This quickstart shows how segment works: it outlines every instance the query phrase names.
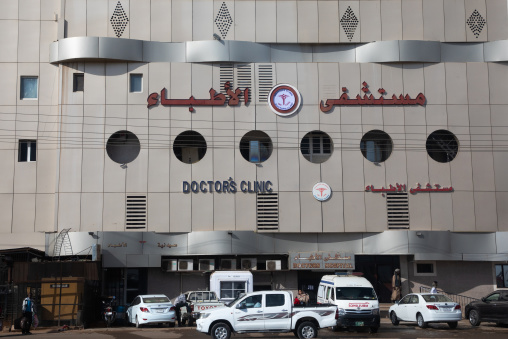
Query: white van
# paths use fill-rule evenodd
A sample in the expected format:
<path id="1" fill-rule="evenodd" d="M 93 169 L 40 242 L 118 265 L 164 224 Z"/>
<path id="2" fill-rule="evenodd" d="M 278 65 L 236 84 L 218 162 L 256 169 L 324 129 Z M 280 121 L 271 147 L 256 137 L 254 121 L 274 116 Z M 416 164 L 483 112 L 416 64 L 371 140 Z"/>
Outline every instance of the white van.
<path id="1" fill-rule="evenodd" d="M 331 303 L 338 306 L 339 316 L 337 320 L 337 327 L 368 327 L 371 333 L 376 333 L 380 325 L 379 301 L 372 285 L 366 278 L 349 275 L 326 275 L 321 278 L 318 290 L 317 299 L 318 303 Z"/>

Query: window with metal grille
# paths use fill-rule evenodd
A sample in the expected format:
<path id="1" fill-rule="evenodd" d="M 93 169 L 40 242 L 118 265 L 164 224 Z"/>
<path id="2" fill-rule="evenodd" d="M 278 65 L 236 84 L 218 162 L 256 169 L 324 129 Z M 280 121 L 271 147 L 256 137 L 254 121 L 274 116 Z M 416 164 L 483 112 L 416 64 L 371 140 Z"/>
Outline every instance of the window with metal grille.
<path id="1" fill-rule="evenodd" d="M 252 93 L 252 64 L 239 64 L 237 65 L 236 66 L 236 78 L 235 76 L 237 86 L 243 91 L 245 88 L 249 88 L 249 92 Z M 250 99 L 250 94 L 249 97 Z"/>
<path id="2" fill-rule="evenodd" d="M 408 193 L 391 193 L 386 193 L 387 208 L 388 224 L 388 229 L 409 229 L 409 216 L 408 197 Z"/>
<path id="3" fill-rule="evenodd" d="M 142 229 L 146 228 L 147 213 L 147 200 L 146 196 L 128 195 L 126 201 L 126 229 Z"/>
<path id="4" fill-rule="evenodd" d="M 220 93 L 226 94 L 226 91 L 224 87 L 225 83 L 229 81 L 230 82 L 230 86 L 233 87 L 234 81 L 234 64 L 230 63 L 232 64 L 220 64 L 220 72 L 219 76 L 220 84 Z"/>
<path id="5" fill-rule="evenodd" d="M 257 88 L 258 98 L 258 102 L 267 102 L 268 95 L 270 91 L 274 86 L 273 75 L 273 65 L 269 64 L 263 65 L 258 65 L 257 70 L 257 76 L 258 84 Z"/>
<path id="6" fill-rule="evenodd" d="M 278 230 L 279 215 L 278 206 L 278 193 L 270 193 L 257 193 L 257 231 L 271 231 Z"/>

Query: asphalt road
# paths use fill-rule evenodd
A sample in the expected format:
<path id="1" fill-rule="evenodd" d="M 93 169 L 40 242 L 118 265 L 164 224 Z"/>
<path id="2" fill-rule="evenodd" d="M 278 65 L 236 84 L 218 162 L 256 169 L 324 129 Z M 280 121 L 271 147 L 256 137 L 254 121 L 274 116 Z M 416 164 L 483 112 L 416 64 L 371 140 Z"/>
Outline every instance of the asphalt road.
<path id="1" fill-rule="evenodd" d="M 387 319 L 383 319 L 378 333 L 372 335 L 367 332 L 345 331 L 334 332 L 328 329 L 319 330 L 318 338 L 326 339 L 331 338 L 397 338 L 406 339 L 429 338 L 487 338 L 491 339 L 508 337 L 508 327 L 500 327 L 486 323 L 474 328 L 465 320 L 461 321 L 456 329 L 452 330 L 445 324 L 430 324 L 428 329 L 420 329 L 414 324 L 402 324 L 394 327 Z M 114 327 L 109 329 L 101 328 L 83 329 L 73 329 L 59 332 L 57 328 L 43 328 L 32 331 L 33 335 L 28 337 L 41 339 L 52 338 L 89 339 L 143 339 L 147 338 L 164 339 L 190 338 L 197 339 L 211 339 L 206 335 L 196 331 L 194 327 L 170 328 L 146 327 L 138 329 L 131 327 Z M 275 334 L 257 333 L 253 334 L 242 334 L 232 335 L 232 339 L 249 338 L 294 338 L 293 333 Z M 0 337 L 22 337 L 21 331 L 9 332 L 5 329 L 0 333 Z"/>

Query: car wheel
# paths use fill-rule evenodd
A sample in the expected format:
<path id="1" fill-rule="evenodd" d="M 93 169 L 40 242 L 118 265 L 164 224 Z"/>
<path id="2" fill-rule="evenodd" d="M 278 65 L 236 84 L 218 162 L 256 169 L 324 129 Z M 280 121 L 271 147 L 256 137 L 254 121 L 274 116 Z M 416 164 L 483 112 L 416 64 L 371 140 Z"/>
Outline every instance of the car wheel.
<path id="1" fill-rule="evenodd" d="M 370 327 L 369 332 L 370 333 L 377 333 L 378 331 L 378 327 Z"/>
<path id="2" fill-rule="evenodd" d="M 194 321 L 191 317 L 190 319 L 189 317 L 188 324 L 189 327 L 194 325 Z"/>
<path id="3" fill-rule="evenodd" d="M 138 316 L 136 316 L 135 323 L 136 328 L 140 328 L 141 326 L 140 322 L 139 324 Z"/>
<path id="4" fill-rule="evenodd" d="M 449 322 L 447 323 L 450 328 L 453 329 L 457 328 L 458 324 L 458 322 L 456 321 L 454 322 Z"/>
<path id="5" fill-rule="evenodd" d="M 223 323 L 218 323 L 213 326 L 211 331 L 211 335 L 213 339 L 229 339 L 231 335 L 231 331 L 229 326 L 227 324 Z"/>
<path id="6" fill-rule="evenodd" d="M 480 320 L 480 316 L 478 311 L 474 309 L 472 309 L 469 313 L 469 321 L 472 326 L 479 326 L 481 322 Z"/>
<path id="7" fill-rule="evenodd" d="M 417 323 L 420 328 L 425 328 L 427 327 L 427 323 L 425 322 L 423 317 L 422 314 L 418 313 L 417 316 Z"/>
<path id="8" fill-rule="evenodd" d="M 398 326 L 399 325 L 399 321 L 395 312 L 392 311 L 391 315 L 390 313 L 390 318 L 392 323 L 394 326 Z"/>
<path id="9" fill-rule="evenodd" d="M 298 327 L 298 337 L 301 339 L 309 339 L 317 337 L 318 332 L 316 326 L 311 322 L 302 322 Z"/>

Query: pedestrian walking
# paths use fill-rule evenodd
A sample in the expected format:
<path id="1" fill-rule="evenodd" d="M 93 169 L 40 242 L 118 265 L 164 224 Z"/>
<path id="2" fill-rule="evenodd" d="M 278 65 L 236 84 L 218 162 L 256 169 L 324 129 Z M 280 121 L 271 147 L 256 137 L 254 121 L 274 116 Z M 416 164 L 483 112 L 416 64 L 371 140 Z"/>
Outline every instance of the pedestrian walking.
<path id="1" fill-rule="evenodd" d="M 392 292 L 391 299 L 394 303 L 401 299 L 401 281 L 400 270 L 398 267 L 394 272 L 392 279 Z"/>
<path id="2" fill-rule="evenodd" d="M 37 314 L 36 313 L 35 304 L 31 297 L 32 297 L 31 293 L 28 293 L 27 297 L 23 300 L 22 307 L 22 313 L 25 318 L 24 327 L 22 324 L 22 333 L 23 335 L 28 334 L 33 334 L 30 332 L 30 328 L 32 324 L 32 321 L 33 315 Z"/>

